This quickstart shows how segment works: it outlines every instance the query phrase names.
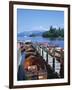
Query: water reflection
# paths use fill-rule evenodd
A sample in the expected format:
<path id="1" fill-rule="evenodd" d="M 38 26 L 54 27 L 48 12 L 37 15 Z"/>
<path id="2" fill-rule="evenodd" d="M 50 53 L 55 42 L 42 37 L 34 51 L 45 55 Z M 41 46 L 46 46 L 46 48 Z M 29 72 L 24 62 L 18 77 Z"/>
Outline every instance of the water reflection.
<path id="1" fill-rule="evenodd" d="M 51 45 L 53 45 L 53 44 L 58 46 L 64 48 L 64 39 L 60 38 L 44 38 L 40 36 L 34 37 L 30 37 L 26 36 L 26 37 L 21 36 L 21 37 L 16 38 L 18 39 L 18 41 L 31 40 L 33 42 L 45 42 Z"/>

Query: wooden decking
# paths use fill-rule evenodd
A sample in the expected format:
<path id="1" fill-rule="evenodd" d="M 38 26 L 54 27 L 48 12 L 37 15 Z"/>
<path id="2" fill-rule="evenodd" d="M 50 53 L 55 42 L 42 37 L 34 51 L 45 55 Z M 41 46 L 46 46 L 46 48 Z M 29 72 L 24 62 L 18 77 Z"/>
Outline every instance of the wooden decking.
<path id="1" fill-rule="evenodd" d="M 23 43 L 21 44 L 20 42 L 21 48 L 22 53 L 24 50 L 26 53 L 26 58 L 30 56 L 31 55 L 37 56 L 38 55 L 43 58 L 42 61 L 43 59 L 46 65 L 47 71 L 48 72 L 45 72 L 49 74 L 49 72 L 50 72 L 50 77 L 51 75 L 52 74 L 57 73 L 57 74 L 59 78 L 63 78 L 64 76 L 64 52 L 63 48 L 62 48 L 55 46 L 51 46 L 39 43 L 35 43 L 27 44 Z M 34 72 L 32 75 L 30 72 L 27 72 L 27 76 L 30 76 L 28 77 L 33 76 Z M 47 76 L 42 72 L 40 72 L 46 76 L 43 77 L 48 78 L 48 76 Z M 34 76 L 37 76 L 38 72 L 34 74 L 36 75 Z M 49 69 L 53 72 L 51 73 L 49 70 Z M 40 78 L 43 76 L 39 77 Z"/>

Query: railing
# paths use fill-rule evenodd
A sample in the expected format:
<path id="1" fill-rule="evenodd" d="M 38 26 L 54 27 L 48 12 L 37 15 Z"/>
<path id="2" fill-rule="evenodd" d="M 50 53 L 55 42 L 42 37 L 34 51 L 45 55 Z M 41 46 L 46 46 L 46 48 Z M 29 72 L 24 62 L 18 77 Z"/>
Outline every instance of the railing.
<path id="1" fill-rule="evenodd" d="M 60 77 L 64 77 L 64 69 L 63 71 L 64 67 L 64 63 L 63 65 L 64 59 L 64 51 L 62 49 L 58 50 L 57 51 L 57 47 L 50 47 L 52 48 L 48 47 L 44 47 L 43 45 L 35 44 L 34 45 L 34 46 L 40 55 L 40 56 L 44 57 L 43 58 L 47 63 L 48 64 L 51 66 L 54 72 L 57 72 Z M 52 51 L 51 52 L 51 50 L 52 50 Z M 61 72 L 61 70 L 62 70 L 62 71 Z M 61 73 L 62 73 L 62 74 L 61 75 Z"/>

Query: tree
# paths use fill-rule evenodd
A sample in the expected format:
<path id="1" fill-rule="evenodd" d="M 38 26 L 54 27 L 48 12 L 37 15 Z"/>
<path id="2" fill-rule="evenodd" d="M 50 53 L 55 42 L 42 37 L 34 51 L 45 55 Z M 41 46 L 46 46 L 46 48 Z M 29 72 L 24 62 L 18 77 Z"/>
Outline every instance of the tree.
<path id="1" fill-rule="evenodd" d="M 64 37 L 64 29 L 61 29 L 59 26 L 59 29 L 53 28 L 51 25 L 50 29 L 42 34 L 43 37 L 49 37 L 53 38 L 60 37 Z"/>

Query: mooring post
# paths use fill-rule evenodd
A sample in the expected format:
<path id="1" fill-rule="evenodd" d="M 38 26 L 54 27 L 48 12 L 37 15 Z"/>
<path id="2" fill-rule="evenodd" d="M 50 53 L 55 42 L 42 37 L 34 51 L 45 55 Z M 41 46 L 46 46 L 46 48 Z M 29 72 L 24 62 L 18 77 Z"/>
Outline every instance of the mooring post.
<path id="1" fill-rule="evenodd" d="M 60 60 L 60 77 L 63 78 L 64 78 L 64 57 L 62 49 L 60 52 L 61 57 Z"/>
<path id="2" fill-rule="evenodd" d="M 43 56 L 43 47 L 42 49 L 42 58 Z"/>
<path id="3" fill-rule="evenodd" d="M 40 47 L 38 45 L 38 51 L 40 56 Z"/>
<path id="4" fill-rule="evenodd" d="M 40 47 L 40 54 L 42 57 L 42 47 Z"/>
<path id="5" fill-rule="evenodd" d="M 54 47 L 53 54 L 53 70 L 55 73 L 55 49 Z"/>
<path id="6" fill-rule="evenodd" d="M 42 53 L 41 49 L 42 49 L 40 46 L 40 56 Z"/>
<path id="7" fill-rule="evenodd" d="M 38 45 L 38 52 L 40 55 L 40 49 Z"/>
<path id="8" fill-rule="evenodd" d="M 46 59 L 48 65 L 48 52 L 46 52 Z"/>
<path id="9" fill-rule="evenodd" d="M 53 56 L 53 70 L 55 73 L 55 58 Z"/>

